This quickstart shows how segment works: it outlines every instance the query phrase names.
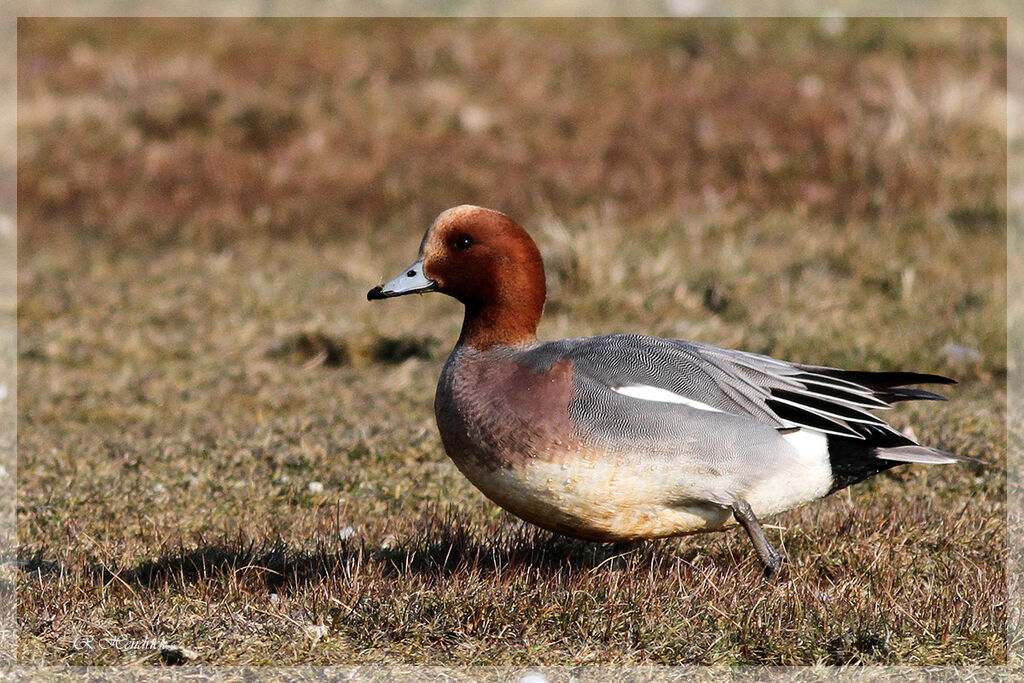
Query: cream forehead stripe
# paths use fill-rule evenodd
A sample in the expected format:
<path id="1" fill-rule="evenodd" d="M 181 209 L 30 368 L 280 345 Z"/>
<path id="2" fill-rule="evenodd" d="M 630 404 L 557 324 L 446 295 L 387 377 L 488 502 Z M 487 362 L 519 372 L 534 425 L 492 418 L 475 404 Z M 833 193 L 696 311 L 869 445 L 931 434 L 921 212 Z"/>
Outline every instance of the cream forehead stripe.
<path id="1" fill-rule="evenodd" d="M 435 254 L 438 248 L 433 237 L 436 231 L 442 227 L 461 219 L 470 217 L 476 212 L 503 215 L 476 205 L 461 205 L 442 212 L 429 227 L 421 242 L 419 253 L 421 261 Z"/>

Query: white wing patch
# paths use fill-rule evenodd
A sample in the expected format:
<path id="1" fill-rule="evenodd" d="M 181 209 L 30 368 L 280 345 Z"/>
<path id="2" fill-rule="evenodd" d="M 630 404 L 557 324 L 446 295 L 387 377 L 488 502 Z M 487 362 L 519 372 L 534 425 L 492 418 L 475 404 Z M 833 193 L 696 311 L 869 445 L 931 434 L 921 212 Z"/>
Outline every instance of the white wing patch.
<path id="1" fill-rule="evenodd" d="M 714 412 L 724 412 L 704 403 L 691 399 L 661 388 L 647 385 L 612 387 L 612 391 L 634 398 L 651 401 L 682 404 L 696 409 Z"/>

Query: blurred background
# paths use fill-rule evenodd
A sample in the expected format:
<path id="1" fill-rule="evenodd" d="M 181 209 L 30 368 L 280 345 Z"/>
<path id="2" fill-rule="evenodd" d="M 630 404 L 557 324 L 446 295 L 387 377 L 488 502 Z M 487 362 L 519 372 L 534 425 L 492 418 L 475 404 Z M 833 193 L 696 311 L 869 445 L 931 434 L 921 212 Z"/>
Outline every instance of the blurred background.
<path id="1" fill-rule="evenodd" d="M 673 19 L 325 19 L 303 20 L 161 19 L 21 20 L 19 24 L 19 231 L 22 247 L 31 251 L 55 238 L 110 239 L 137 246 L 183 242 L 214 245 L 261 236 L 337 239 L 390 222 L 423 225 L 444 208 L 465 201 L 498 208 L 524 220 L 545 212 L 568 220 L 582 212 L 605 212 L 627 225 L 717 210 L 789 212 L 833 223 L 915 213 L 919 219 L 971 230 L 1002 225 L 1005 199 L 1005 22 L 998 19 L 856 19 L 828 18 L 764 20 Z"/>

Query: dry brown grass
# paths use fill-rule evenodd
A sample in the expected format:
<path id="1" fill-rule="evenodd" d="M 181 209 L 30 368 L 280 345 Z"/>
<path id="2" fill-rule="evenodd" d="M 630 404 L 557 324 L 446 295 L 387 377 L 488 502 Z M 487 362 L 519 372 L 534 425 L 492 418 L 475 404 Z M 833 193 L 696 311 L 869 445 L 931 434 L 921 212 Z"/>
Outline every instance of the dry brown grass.
<path id="1" fill-rule="evenodd" d="M 1005 26 L 988 20 L 851 21 L 843 34 L 829 37 L 815 21 L 580 21 L 442 20 L 341 21 L 22 20 L 19 32 L 19 495 L 21 657 L 29 663 L 160 663 L 160 651 L 127 649 L 106 638 L 163 640 L 195 651 L 198 663 L 447 663 L 451 664 L 822 663 L 990 664 L 1005 661 L 1004 490 L 1005 368 Z M 431 410 L 434 381 L 461 322 L 457 305 L 437 295 L 369 306 L 364 291 L 409 262 L 425 225 L 439 210 L 466 200 L 511 212 L 537 238 L 548 265 L 550 299 L 541 335 L 548 338 L 626 330 L 689 338 L 805 361 L 885 370 L 903 366 L 957 376 L 950 403 L 903 406 L 892 418 L 925 442 L 991 462 L 993 468 L 903 468 L 771 521 L 793 561 L 779 585 L 764 585 L 746 537 L 734 532 L 620 548 L 571 541 L 532 530 L 497 510 L 464 480 L 440 450 Z M 940 351 L 950 342 L 978 350 L 976 360 Z"/>

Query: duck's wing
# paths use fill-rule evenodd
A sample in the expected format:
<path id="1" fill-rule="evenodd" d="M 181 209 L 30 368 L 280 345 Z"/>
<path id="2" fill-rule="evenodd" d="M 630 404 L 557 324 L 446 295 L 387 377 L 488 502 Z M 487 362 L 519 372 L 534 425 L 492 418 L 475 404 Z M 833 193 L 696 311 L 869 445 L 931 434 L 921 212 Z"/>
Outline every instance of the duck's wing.
<path id="1" fill-rule="evenodd" d="M 538 360 L 552 354 L 572 359 L 575 373 L 589 379 L 588 385 L 638 399 L 684 404 L 692 408 L 749 417 L 782 430 L 807 428 L 842 437 L 872 441 L 891 441 L 893 446 L 914 443 L 869 411 L 889 408 L 893 402 L 908 400 L 945 400 L 937 394 L 905 385 L 930 383 L 951 384 L 955 381 L 939 375 L 904 372 L 866 372 L 791 363 L 758 354 L 731 350 L 693 342 L 636 335 L 615 335 L 553 342 L 536 348 Z M 911 459 L 913 452 L 902 456 Z"/>

